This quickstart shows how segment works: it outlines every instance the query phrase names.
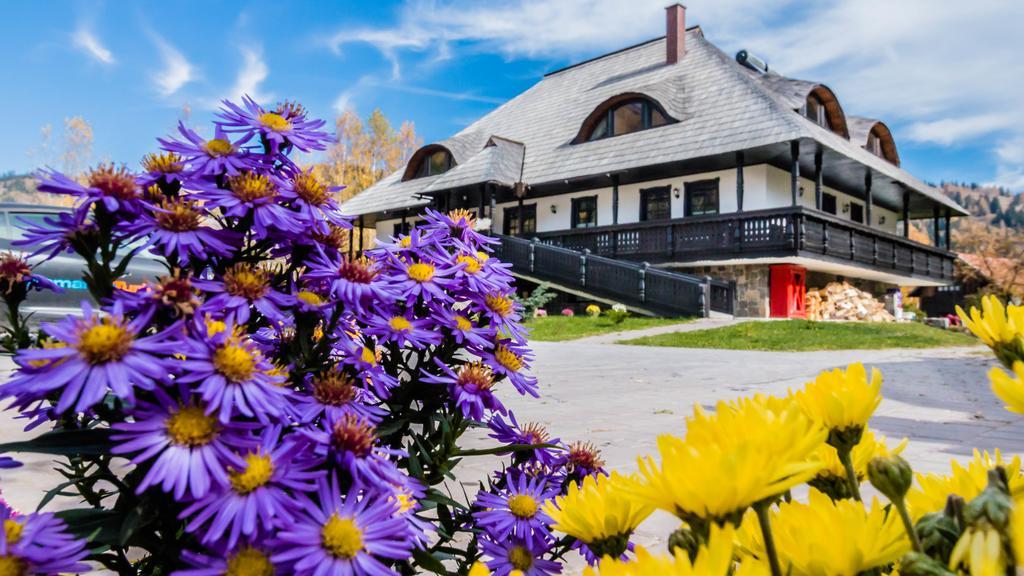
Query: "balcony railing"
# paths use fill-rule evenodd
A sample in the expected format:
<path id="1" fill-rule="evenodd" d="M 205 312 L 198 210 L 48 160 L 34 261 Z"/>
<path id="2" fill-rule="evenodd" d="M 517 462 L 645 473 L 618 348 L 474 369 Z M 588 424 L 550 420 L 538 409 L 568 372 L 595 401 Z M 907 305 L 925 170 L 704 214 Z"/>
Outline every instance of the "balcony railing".
<path id="1" fill-rule="evenodd" d="M 613 258 L 654 263 L 712 261 L 742 258 L 787 257 L 797 256 L 816 257 L 868 267 L 901 275 L 921 277 L 937 281 L 952 280 L 955 254 L 863 225 L 839 219 L 825 213 L 802 207 L 774 209 L 568 230 L 535 234 L 542 242 L 575 250 L 587 249 L 593 254 Z"/>

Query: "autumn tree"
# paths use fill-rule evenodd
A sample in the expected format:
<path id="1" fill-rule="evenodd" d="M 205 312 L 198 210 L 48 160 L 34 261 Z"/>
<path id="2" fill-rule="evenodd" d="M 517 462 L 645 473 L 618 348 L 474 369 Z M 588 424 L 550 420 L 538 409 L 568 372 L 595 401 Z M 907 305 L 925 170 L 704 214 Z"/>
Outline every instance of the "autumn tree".
<path id="1" fill-rule="evenodd" d="M 1005 299 L 1024 297 L 1024 232 L 1017 229 L 992 226 L 980 221 L 972 219 L 964 222 L 954 231 L 953 239 L 956 250 L 964 255 L 963 258 L 971 263 L 966 272 L 989 284 L 987 291 Z"/>

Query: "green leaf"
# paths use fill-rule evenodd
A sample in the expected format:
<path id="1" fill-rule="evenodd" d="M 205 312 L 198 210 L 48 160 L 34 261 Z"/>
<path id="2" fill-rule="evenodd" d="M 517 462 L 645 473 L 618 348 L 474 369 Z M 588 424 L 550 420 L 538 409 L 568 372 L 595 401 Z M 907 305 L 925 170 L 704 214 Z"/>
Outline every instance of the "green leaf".
<path id="1" fill-rule="evenodd" d="M 441 561 L 429 552 L 417 548 L 413 550 L 413 557 L 417 566 L 418 567 L 429 571 L 436 574 L 446 575 L 448 573 Z"/>
<path id="2" fill-rule="evenodd" d="M 465 450 L 461 450 L 453 454 L 453 457 L 488 455 L 503 454 L 531 451 L 538 448 L 559 448 L 559 446 L 554 444 L 508 444 L 489 449 Z"/>
<path id="3" fill-rule="evenodd" d="M 47 432 L 30 440 L 0 444 L 0 453 L 11 452 L 25 452 L 58 455 L 101 455 L 110 454 L 112 430 L 95 428 L 78 430 L 55 430 Z"/>
<path id="4" fill-rule="evenodd" d="M 56 512 L 56 516 L 64 520 L 70 530 L 79 537 L 89 537 L 91 544 L 105 544 L 110 545 L 116 543 L 119 535 L 122 522 L 121 514 L 115 511 L 96 508 L 81 508 Z"/>
<path id="5" fill-rule="evenodd" d="M 140 527 L 144 512 L 143 506 L 136 506 L 131 508 L 125 516 L 121 524 L 118 539 L 119 546 L 123 547 L 130 541 L 136 530 Z"/>

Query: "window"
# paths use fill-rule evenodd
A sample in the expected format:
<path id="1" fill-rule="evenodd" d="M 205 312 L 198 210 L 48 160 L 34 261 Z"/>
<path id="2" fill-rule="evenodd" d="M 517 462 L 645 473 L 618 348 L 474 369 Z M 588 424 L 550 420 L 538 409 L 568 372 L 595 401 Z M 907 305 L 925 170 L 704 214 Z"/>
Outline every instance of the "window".
<path id="1" fill-rule="evenodd" d="M 805 109 L 805 114 L 807 118 L 819 125 L 827 129 L 832 129 L 828 117 L 825 104 L 823 100 L 819 95 L 812 93 L 807 98 Z"/>
<path id="2" fill-rule="evenodd" d="M 417 178 L 438 175 L 450 170 L 454 165 L 453 159 L 450 153 L 444 149 L 439 149 L 428 154 L 423 157 L 413 178 Z"/>
<path id="3" fill-rule="evenodd" d="M 875 155 L 882 158 L 886 158 L 883 151 L 881 138 L 873 132 L 869 133 L 866 148 Z"/>
<path id="4" fill-rule="evenodd" d="M 640 220 L 644 221 L 667 220 L 671 218 L 670 186 L 661 186 L 663 187 L 649 188 L 640 190 L 641 201 L 640 210 Z"/>
<path id="5" fill-rule="evenodd" d="M 521 233 L 518 228 L 519 224 L 518 210 L 518 206 L 506 208 L 504 209 L 503 228 L 503 233 L 508 236 L 516 236 L 532 234 L 536 232 L 536 204 L 523 205 L 523 230 Z"/>
<path id="6" fill-rule="evenodd" d="M 582 228 L 593 227 L 597 225 L 597 196 L 573 198 L 571 202 L 571 228 Z"/>
<path id="7" fill-rule="evenodd" d="M 583 140 L 590 141 L 601 139 L 606 137 L 622 135 L 650 128 L 662 126 L 669 123 L 669 119 L 657 104 L 652 101 L 642 98 L 634 98 L 611 106 L 601 114 L 594 124 L 589 133 Z"/>
<path id="8" fill-rule="evenodd" d="M 832 194 L 826 193 L 822 193 L 822 203 L 821 207 L 822 211 L 829 213 L 834 215 L 837 214 L 837 205 L 836 196 Z"/>
<path id="9" fill-rule="evenodd" d="M 408 234 L 411 229 L 411 223 L 407 221 L 405 222 L 398 222 L 393 225 L 393 232 L 392 236 L 396 237 Z"/>
<path id="10" fill-rule="evenodd" d="M 863 205 L 851 202 L 850 205 L 850 216 L 851 220 L 860 223 L 864 223 L 864 209 Z"/>
<path id="11" fill-rule="evenodd" d="M 716 179 L 685 183 L 685 193 L 684 216 L 695 216 L 717 214 L 719 213 L 719 181 L 716 177 Z"/>

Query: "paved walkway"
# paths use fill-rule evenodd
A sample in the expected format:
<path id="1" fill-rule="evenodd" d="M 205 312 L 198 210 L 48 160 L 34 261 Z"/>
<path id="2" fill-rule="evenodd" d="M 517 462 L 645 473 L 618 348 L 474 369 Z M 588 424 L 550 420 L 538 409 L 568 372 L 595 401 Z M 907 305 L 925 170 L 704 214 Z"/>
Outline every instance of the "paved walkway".
<path id="1" fill-rule="evenodd" d="M 621 340 L 679 332 L 685 332 L 722 327 L 740 323 L 748 319 L 734 319 L 730 317 L 713 317 L 711 318 L 701 318 L 691 321 L 636 330 L 628 330 L 609 333 L 586 337 L 571 341 L 575 344 L 614 344 Z"/>

